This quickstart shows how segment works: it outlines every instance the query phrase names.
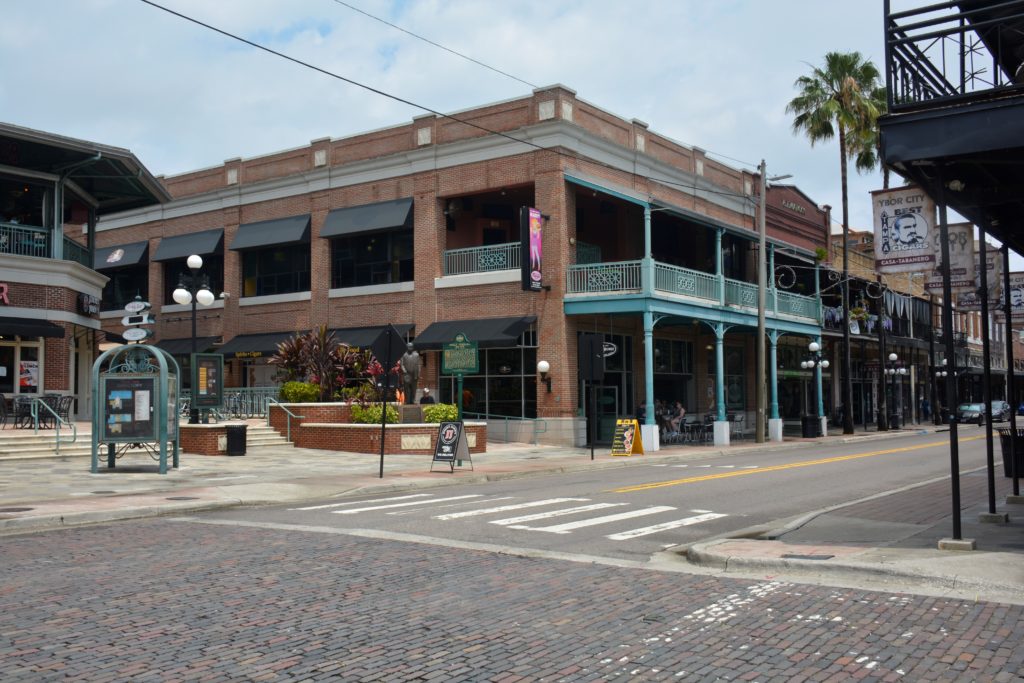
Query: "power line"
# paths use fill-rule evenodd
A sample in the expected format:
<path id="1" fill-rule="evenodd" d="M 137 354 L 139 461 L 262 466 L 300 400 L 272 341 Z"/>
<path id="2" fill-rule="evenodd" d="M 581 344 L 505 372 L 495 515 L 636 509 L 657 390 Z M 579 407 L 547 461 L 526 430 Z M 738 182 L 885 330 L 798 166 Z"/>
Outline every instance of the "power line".
<path id="1" fill-rule="evenodd" d="M 569 159 L 582 160 L 576 155 L 551 148 L 498 131 L 480 125 L 411 101 L 327 70 L 227 31 L 171 9 L 150 0 L 139 0 L 144 3 L 174 16 L 250 46 L 340 81 L 350 84 L 381 96 L 435 115 L 505 139 L 531 147 L 539 151 L 547 151 Z M 650 176 L 642 176 L 650 180 L 671 186 L 692 189 L 696 195 L 698 189 L 695 183 L 686 183 Z M 739 193 L 704 189 L 699 189 L 704 193 L 743 199 L 748 199 L 747 195 Z M 623 170 L 609 164 L 591 159 L 583 159 L 587 162 L 619 172 Z"/>
<path id="2" fill-rule="evenodd" d="M 476 59 L 449 48 L 436 42 L 410 31 L 402 27 L 369 13 L 342 0 L 333 0 L 337 3 L 367 17 L 391 27 L 424 42 L 497 73 L 534 88 L 538 86 L 511 74 L 491 66 Z"/>

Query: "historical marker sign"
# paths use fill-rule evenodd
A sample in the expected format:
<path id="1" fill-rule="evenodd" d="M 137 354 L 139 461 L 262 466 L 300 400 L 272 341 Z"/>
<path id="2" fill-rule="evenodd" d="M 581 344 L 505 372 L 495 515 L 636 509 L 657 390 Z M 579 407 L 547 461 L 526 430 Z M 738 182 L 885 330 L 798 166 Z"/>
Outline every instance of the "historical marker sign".
<path id="1" fill-rule="evenodd" d="M 468 340 L 464 334 L 458 333 L 454 341 L 443 345 L 442 356 L 442 373 L 447 374 L 475 374 L 479 372 L 478 349 L 478 344 Z"/>

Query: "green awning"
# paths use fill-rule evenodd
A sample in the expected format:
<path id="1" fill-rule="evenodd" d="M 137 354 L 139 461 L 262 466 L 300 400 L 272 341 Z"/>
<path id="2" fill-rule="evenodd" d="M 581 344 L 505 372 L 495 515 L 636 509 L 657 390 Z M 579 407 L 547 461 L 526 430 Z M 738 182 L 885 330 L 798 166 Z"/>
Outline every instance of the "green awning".
<path id="1" fill-rule="evenodd" d="M 157 262 L 184 259 L 193 254 L 203 256 L 220 253 L 222 251 L 223 237 L 224 230 L 221 228 L 189 234 L 162 238 L 151 261 Z"/>
<path id="2" fill-rule="evenodd" d="M 101 248 L 97 247 L 95 252 L 93 269 L 98 271 L 137 265 L 146 259 L 149 241 L 138 242 Z"/>
<path id="3" fill-rule="evenodd" d="M 186 338 L 165 339 L 158 342 L 154 345 L 173 356 L 186 356 L 192 353 L 191 337 Z M 197 337 L 196 342 L 196 349 L 198 353 L 203 353 L 209 351 L 213 345 L 218 339 L 218 337 Z"/>
<path id="4" fill-rule="evenodd" d="M 364 233 L 412 226 L 413 218 L 412 210 L 413 206 L 413 198 L 394 200 L 332 210 L 328 215 L 319 237 L 330 238 L 359 233 Z"/>
<path id="5" fill-rule="evenodd" d="M 310 215 L 304 215 L 240 225 L 236 234 L 229 248 L 233 250 L 241 250 L 272 246 L 284 246 L 310 242 Z"/>
<path id="6" fill-rule="evenodd" d="M 513 317 L 435 322 L 429 326 L 415 338 L 414 345 L 417 350 L 441 349 L 444 344 L 452 342 L 456 334 L 464 333 L 469 341 L 478 343 L 479 348 L 513 347 L 517 345 L 519 336 L 532 324 L 536 321 L 536 316 Z"/>

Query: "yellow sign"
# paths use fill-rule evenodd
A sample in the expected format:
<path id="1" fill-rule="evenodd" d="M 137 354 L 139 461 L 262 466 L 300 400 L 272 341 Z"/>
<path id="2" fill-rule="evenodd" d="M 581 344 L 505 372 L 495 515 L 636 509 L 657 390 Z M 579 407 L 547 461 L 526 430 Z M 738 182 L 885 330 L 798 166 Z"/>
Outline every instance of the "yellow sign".
<path id="1" fill-rule="evenodd" d="M 638 421 L 634 419 L 617 419 L 612 445 L 611 455 L 616 456 L 630 456 L 634 454 L 644 454 L 641 431 Z"/>

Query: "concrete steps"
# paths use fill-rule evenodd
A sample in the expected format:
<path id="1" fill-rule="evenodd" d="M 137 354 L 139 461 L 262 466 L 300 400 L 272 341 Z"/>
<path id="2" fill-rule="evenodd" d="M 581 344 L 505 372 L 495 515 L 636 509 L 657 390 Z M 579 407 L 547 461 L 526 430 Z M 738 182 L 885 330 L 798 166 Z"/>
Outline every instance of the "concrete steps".
<path id="1" fill-rule="evenodd" d="M 33 459 L 58 457 L 54 430 L 40 430 L 37 434 L 30 429 L 8 429 L 0 429 L 0 461 Z M 292 447 L 292 444 L 270 427 L 264 424 L 257 425 L 249 424 L 246 431 L 246 448 L 273 447 L 277 448 Z M 59 449 L 59 457 L 91 457 L 91 434 L 88 423 L 79 423 L 77 437 L 75 443 L 65 443 L 72 433 L 67 429 L 61 429 L 62 442 Z"/>

